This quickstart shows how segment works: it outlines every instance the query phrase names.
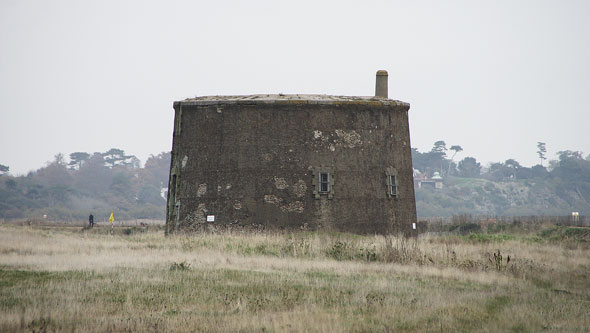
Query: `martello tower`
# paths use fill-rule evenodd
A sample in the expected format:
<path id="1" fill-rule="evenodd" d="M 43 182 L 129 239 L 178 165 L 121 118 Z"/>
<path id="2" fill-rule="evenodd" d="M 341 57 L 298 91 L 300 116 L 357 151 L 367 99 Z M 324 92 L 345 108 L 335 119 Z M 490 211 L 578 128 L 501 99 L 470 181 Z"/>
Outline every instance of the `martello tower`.
<path id="1" fill-rule="evenodd" d="M 363 233 L 410 232 L 416 216 L 408 118 L 409 103 L 388 99 L 387 72 L 378 70 L 376 80 L 376 95 L 369 97 L 314 95 L 281 95 L 217 96 L 197 97 L 174 103 L 175 118 L 168 198 L 166 229 L 169 233 L 213 228 L 318 229 Z"/>

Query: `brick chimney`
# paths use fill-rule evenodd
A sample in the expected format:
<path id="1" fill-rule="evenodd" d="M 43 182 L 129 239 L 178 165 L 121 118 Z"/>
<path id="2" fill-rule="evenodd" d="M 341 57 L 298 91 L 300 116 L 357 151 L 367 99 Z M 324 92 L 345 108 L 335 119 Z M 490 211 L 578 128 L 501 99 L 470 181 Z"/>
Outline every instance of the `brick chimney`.
<path id="1" fill-rule="evenodd" d="M 376 74 L 376 78 L 375 97 L 380 98 L 388 98 L 388 72 L 385 70 L 378 70 Z"/>

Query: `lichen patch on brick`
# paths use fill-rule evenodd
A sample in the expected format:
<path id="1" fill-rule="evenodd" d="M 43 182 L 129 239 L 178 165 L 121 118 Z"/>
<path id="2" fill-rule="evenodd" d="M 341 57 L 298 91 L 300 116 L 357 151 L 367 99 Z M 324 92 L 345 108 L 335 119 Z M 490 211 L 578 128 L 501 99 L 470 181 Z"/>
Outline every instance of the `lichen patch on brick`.
<path id="1" fill-rule="evenodd" d="M 337 129 L 336 128 L 335 132 L 337 136 L 340 140 L 338 140 L 338 143 L 343 146 L 349 148 L 354 148 L 362 144 L 361 135 L 354 130 L 348 131 Z"/>
<path id="2" fill-rule="evenodd" d="M 265 195 L 264 196 L 264 202 L 276 205 L 278 205 L 284 200 L 272 194 L 267 194 Z"/>
<path id="3" fill-rule="evenodd" d="M 285 179 L 284 178 L 280 178 L 275 176 L 274 178 L 275 186 L 276 188 L 281 190 L 284 189 L 288 188 L 289 186 Z"/>
<path id="4" fill-rule="evenodd" d="M 328 132 L 324 133 L 318 130 L 313 130 L 314 139 L 314 143 L 317 145 L 323 146 L 332 152 L 336 150 L 336 148 L 354 148 L 359 146 L 363 144 L 360 134 L 354 130 L 335 129 L 334 132 Z"/>
<path id="5" fill-rule="evenodd" d="M 300 179 L 292 186 L 293 193 L 298 197 L 300 197 L 300 198 L 304 196 L 307 190 L 307 187 L 306 182 Z"/>
<path id="6" fill-rule="evenodd" d="M 197 208 L 197 216 L 196 214 L 197 223 L 203 224 L 201 223 L 206 223 L 206 214 L 208 211 L 205 204 L 204 203 L 200 203 Z"/>
<path id="7" fill-rule="evenodd" d="M 207 184 L 199 184 L 196 195 L 198 196 L 196 197 L 201 197 L 206 194 L 207 188 Z"/>
<path id="8" fill-rule="evenodd" d="M 304 204 L 300 201 L 296 201 L 288 204 L 282 205 L 280 207 L 281 211 L 286 212 L 303 213 L 304 209 Z"/>

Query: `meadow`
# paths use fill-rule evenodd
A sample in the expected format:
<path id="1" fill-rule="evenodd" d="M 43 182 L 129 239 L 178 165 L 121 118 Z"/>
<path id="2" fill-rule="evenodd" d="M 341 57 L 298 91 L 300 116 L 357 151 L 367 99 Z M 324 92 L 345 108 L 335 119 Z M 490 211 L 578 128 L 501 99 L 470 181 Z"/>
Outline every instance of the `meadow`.
<path id="1" fill-rule="evenodd" d="M 0 331 L 80 331 L 132 331 L 251 332 L 284 331 L 334 332 L 465 331 L 494 332 L 590 331 L 590 228 L 565 226 L 544 222 L 477 226 L 466 223 L 437 232 L 425 233 L 414 239 L 392 236 L 371 236 L 318 232 L 234 232 L 165 236 L 161 227 L 150 225 L 120 227 L 113 230 L 102 225 L 89 230 L 79 226 L 0 223 Z"/>

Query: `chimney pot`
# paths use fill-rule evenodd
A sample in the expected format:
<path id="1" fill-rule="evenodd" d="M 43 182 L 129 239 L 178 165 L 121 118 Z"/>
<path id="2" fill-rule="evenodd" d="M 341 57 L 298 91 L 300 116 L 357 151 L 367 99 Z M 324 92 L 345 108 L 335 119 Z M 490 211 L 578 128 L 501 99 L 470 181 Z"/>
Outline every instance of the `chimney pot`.
<path id="1" fill-rule="evenodd" d="M 384 70 L 378 70 L 376 74 L 376 80 L 375 97 L 380 98 L 388 98 L 388 72 Z"/>

